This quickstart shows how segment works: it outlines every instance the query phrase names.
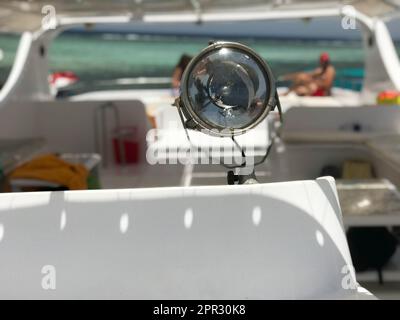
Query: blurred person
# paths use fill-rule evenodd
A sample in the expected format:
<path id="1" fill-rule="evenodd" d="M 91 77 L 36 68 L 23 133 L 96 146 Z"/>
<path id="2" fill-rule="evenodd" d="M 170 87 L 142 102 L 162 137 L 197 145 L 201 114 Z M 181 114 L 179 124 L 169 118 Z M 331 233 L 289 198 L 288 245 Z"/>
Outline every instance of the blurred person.
<path id="1" fill-rule="evenodd" d="M 289 94 L 290 92 L 294 92 L 300 96 L 330 96 L 333 83 L 336 73 L 334 66 L 331 64 L 329 54 L 324 52 L 320 55 L 319 62 L 320 66 L 313 70 L 309 72 L 299 72 L 291 74 L 285 75 L 279 78 L 281 80 L 289 80 L 293 82 L 293 84 L 285 95 Z"/>
<path id="2" fill-rule="evenodd" d="M 175 90 L 179 90 L 179 88 L 182 76 L 184 71 L 191 60 L 192 58 L 192 56 L 185 54 L 183 54 L 180 58 L 179 62 L 177 64 L 174 69 L 172 77 L 172 88 Z"/>

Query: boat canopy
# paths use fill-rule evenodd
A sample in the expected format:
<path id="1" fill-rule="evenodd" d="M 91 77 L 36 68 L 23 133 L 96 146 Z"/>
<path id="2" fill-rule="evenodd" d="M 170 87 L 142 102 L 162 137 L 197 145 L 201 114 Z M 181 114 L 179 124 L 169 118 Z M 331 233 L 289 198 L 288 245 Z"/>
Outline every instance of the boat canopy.
<path id="1" fill-rule="evenodd" d="M 336 10 L 346 5 L 352 5 L 358 11 L 365 15 L 389 19 L 399 15 L 400 7 L 400 0 L 344 0 L 340 1 L 294 0 L 248 0 L 244 1 L 238 0 L 172 0 L 168 1 L 158 0 L 55 0 L 51 1 L 45 0 L 0 0 L 0 31 L 7 32 L 37 31 L 40 27 L 44 16 L 47 12 L 50 4 L 55 10 L 56 17 L 60 25 L 60 20 L 68 21 L 69 18 L 85 18 L 86 23 L 90 17 L 95 22 L 102 22 L 95 18 L 120 17 L 122 22 L 136 21 L 161 22 L 197 21 L 218 20 L 247 20 L 255 20 L 261 12 L 259 19 L 265 19 L 267 12 L 272 19 L 275 13 L 276 18 L 310 17 L 317 16 L 312 13 L 318 10 Z"/>

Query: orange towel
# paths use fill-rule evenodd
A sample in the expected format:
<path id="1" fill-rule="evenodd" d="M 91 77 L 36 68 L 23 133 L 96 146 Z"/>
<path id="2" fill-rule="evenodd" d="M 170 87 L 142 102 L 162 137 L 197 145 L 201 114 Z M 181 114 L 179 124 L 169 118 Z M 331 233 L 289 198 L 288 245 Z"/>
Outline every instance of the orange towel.
<path id="1" fill-rule="evenodd" d="M 12 179 L 32 179 L 43 180 L 59 184 L 65 186 L 71 190 L 80 190 L 87 189 L 87 180 L 89 172 L 83 165 L 69 163 L 52 154 L 37 157 L 17 168 L 8 176 Z"/>

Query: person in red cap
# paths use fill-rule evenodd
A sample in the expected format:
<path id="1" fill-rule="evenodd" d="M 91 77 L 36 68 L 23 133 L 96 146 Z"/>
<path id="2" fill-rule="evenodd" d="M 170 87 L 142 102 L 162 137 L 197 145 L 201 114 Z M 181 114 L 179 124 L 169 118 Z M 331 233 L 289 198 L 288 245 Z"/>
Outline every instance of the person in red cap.
<path id="1" fill-rule="evenodd" d="M 310 72 L 300 72 L 289 74 L 279 78 L 279 79 L 284 80 L 289 80 L 293 82 L 293 84 L 289 89 L 289 90 L 286 94 L 293 92 L 300 96 L 327 96 L 331 95 L 331 91 L 336 73 L 335 69 L 331 63 L 329 55 L 326 51 L 320 54 L 319 62 L 320 66 Z"/>

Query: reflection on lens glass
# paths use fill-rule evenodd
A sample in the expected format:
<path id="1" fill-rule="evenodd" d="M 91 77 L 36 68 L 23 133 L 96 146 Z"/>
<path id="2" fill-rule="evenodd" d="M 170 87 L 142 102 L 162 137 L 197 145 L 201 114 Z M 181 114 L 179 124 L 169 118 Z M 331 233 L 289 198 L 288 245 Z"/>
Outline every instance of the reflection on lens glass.
<path id="1" fill-rule="evenodd" d="M 221 48 L 205 55 L 193 68 L 188 81 L 188 97 L 193 110 L 198 116 L 210 125 L 214 127 L 234 129 L 238 129 L 246 127 L 256 121 L 263 112 L 266 101 L 269 94 L 268 79 L 263 67 L 252 57 L 242 50 L 234 48 Z"/>

